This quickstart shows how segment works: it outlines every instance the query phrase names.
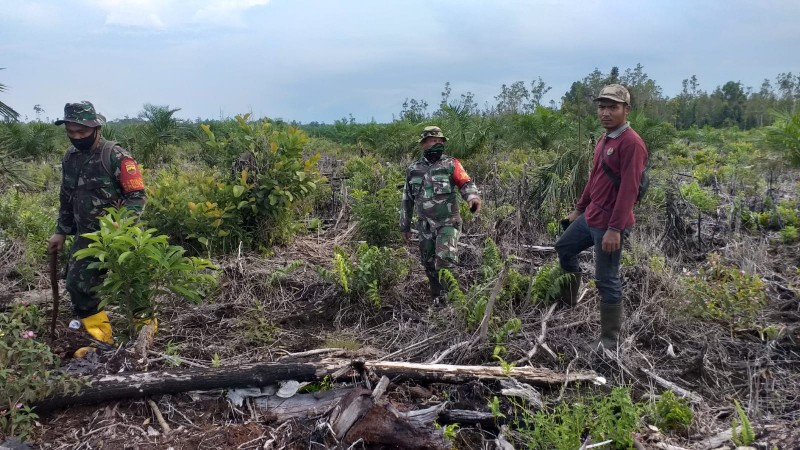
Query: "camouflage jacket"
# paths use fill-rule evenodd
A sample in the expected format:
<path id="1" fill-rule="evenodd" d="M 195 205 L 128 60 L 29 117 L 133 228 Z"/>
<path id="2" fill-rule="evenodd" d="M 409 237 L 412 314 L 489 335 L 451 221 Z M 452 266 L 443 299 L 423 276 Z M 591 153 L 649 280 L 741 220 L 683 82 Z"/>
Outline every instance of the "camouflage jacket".
<path id="1" fill-rule="evenodd" d="M 438 161 L 431 163 L 424 157 L 418 160 L 407 168 L 401 204 L 400 231 L 405 232 L 410 231 L 413 210 L 415 205 L 419 221 L 427 220 L 436 228 L 443 226 L 454 226 L 460 224 L 461 220 L 457 196 L 460 195 L 466 201 L 479 196 L 479 190 L 464 169 L 457 159 L 443 154 Z"/>
<path id="2" fill-rule="evenodd" d="M 110 152 L 110 161 L 102 162 L 102 150 L 104 146 L 113 144 L 101 138 L 92 151 L 81 151 L 70 145 L 62 161 L 62 181 L 60 191 L 60 205 L 56 233 L 68 235 L 78 235 L 95 231 L 99 228 L 98 218 L 105 213 L 103 209 L 120 204 L 140 213 L 144 210 L 146 199 L 141 172 L 138 165 L 128 152 L 118 145 L 114 145 Z"/>

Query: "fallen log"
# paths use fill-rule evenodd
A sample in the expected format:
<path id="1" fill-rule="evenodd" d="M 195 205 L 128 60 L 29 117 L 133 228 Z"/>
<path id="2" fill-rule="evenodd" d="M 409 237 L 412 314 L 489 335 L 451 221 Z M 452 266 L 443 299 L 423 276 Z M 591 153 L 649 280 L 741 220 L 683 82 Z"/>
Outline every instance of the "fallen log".
<path id="1" fill-rule="evenodd" d="M 523 367 L 504 368 L 492 366 L 463 366 L 380 361 L 354 361 L 338 359 L 326 359 L 316 362 L 294 363 L 258 363 L 232 368 L 194 368 L 165 371 L 122 373 L 98 376 L 88 378 L 89 385 L 82 388 L 78 394 L 57 393 L 35 404 L 37 411 L 42 412 L 80 404 L 92 404 L 123 399 L 226 388 L 267 386 L 283 380 L 310 381 L 322 380 L 326 375 L 349 379 L 354 376 L 353 372 L 366 372 L 381 376 L 386 376 L 395 381 L 410 380 L 432 383 L 462 383 L 473 380 L 498 380 L 512 378 L 520 382 L 535 385 L 550 385 L 581 381 L 605 384 L 605 379 L 592 372 L 572 372 L 567 375 L 543 368 Z"/>
<path id="2" fill-rule="evenodd" d="M 606 380 L 593 371 L 572 372 L 566 375 L 546 368 L 520 367 L 505 368 L 496 366 L 469 366 L 438 364 L 427 364 L 403 362 L 371 361 L 363 363 L 365 368 L 379 375 L 385 375 L 392 379 L 411 380 L 427 382 L 436 382 L 458 384 L 473 380 L 497 380 L 512 378 L 520 382 L 541 386 L 555 385 L 564 383 L 586 381 L 596 384 L 605 384 Z"/>

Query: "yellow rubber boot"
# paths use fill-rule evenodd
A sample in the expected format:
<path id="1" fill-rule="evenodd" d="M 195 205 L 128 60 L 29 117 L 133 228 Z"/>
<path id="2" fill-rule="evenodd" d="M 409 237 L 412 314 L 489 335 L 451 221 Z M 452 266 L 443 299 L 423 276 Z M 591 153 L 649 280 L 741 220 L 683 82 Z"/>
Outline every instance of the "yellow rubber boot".
<path id="1" fill-rule="evenodd" d="M 93 315 L 85 318 L 81 320 L 87 332 L 95 339 L 108 344 L 114 344 L 111 325 L 107 315 L 105 311 L 101 311 Z"/>
<path id="2" fill-rule="evenodd" d="M 85 318 L 81 319 L 82 324 L 86 330 L 95 340 L 109 344 L 113 344 L 114 343 L 111 325 L 107 315 L 104 310 Z M 95 347 L 82 347 L 75 351 L 73 356 L 77 358 L 84 358 L 89 351 L 95 351 Z"/>

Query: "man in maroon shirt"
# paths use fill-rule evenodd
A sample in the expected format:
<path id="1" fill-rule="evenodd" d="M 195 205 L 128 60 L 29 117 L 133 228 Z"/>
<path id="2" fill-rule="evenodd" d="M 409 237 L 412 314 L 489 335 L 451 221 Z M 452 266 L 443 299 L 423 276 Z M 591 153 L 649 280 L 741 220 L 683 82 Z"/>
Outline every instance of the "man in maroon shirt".
<path id="1" fill-rule="evenodd" d="M 597 99 L 599 120 L 606 131 L 601 137 L 595 148 L 592 170 L 586 186 L 574 210 L 568 215 L 569 226 L 557 242 L 556 247 L 561 267 L 572 275 L 571 282 L 562 289 L 561 301 L 570 306 L 575 306 L 582 273 L 576 255 L 594 245 L 596 285 L 601 296 L 600 313 L 601 331 L 599 340 L 590 345 L 596 350 L 600 345 L 609 350 L 615 349 L 622 319 L 622 295 L 619 268 L 623 236 L 635 222 L 633 208 L 638 196 L 640 180 L 647 160 L 647 152 L 643 139 L 628 125 L 627 118 L 630 111 L 630 94 L 623 85 L 611 84 L 604 87 Z"/>

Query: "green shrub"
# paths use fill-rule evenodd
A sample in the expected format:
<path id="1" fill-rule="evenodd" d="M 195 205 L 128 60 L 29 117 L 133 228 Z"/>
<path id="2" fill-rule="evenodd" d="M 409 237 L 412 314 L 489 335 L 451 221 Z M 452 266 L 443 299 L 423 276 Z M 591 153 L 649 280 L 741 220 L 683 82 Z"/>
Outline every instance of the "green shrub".
<path id="1" fill-rule="evenodd" d="M 57 371 L 60 363 L 58 358 L 47 345 L 36 339 L 46 333 L 45 319 L 36 306 L 16 305 L 8 312 L 0 313 L 0 434 L 16 435 L 23 439 L 28 437 L 38 416 L 29 405 L 55 392 L 76 393 L 84 385 L 81 381 Z"/>
<path id="2" fill-rule="evenodd" d="M 693 204 L 702 212 L 708 214 L 714 213 L 719 203 L 719 199 L 715 196 L 704 189 L 696 182 L 692 182 L 692 183 L 680 186 L 680 191 L 684 198 Z"/>
<path id="3" fill-rule="evenodd" d="M 120 307 L 125 315 L 130 336 L 134 335 L 137 324 L 157 317 L 155 295 L 171 293 L 198 303 L 216 284 L 216 278 L 208 273 L 216 269 L 209 261 L 201 258 L 183 256 L 185 250 L 179 246 L 169 245 L 165 235 L 155 235 L 156 229 L 143 229 L 129 210 L 108 208 L 108 214 L 100 218 L 100 230 L 82 235 L 92 241 L 87 248 L 79 250 L 74 254 L 76 259 L 91 258 L 99 259 L 88 266 L 106 271 L 103 283 L 97 289 L 102 298 L 101 308 L 109 303 Z"/>
<path id="4" fill-rule="evenodd" d="M 607 395 L 569 403 L 563 402 L 551 410 L 530 411 L 526 405 L 514 403 L 512 427 L 525 440 L 529 449 L 538 450 L 573 450 L 581 446 L 584 432 L 589 429 L 593 443 L 611 439 L 615 442 L 611 448 L 624 449 L 634 448 L 632 433 L 639 428 L 641 408 L 632 402 L 629 390 L 624 387 L 616 387 Z"/>
<path id="5" fill-rule="evenodd" d="M 798 237 L 798 228 L 792 225 L 789 225 L 781 230 L 781 235 L 783 242 L 788 244 L 797 241 Z"/>
<path id="6" fill-rule="evenodd" d="M 708 262 L 699 269 L 698 273 L 685 279 L 688 289 L 692 308 L 696 315 L 716 319 L 728 324 L 732 331 L 734 327 L 752 327 L 758 314 L 766 303 L 766 289 L 764 284 L 756 274 L 749 275 L 737 268 L 723 264 L 719 255 L 711 253 L 708 258 Z"/>
<path id="7" fill-rule="evenodd" d="M 800 221 L 793 202 L 785 200 L 780 201 L 777 205 L 765 199 L 764 206 L 766 210 L 757 215 L 759 223 L 763 228 L 773 230 L 780 230 L 787 226 L 792 226 L 796 227 L 800 226 Z"/>
<path id="8" fill-rule="evenodd" d="M 398 227 L 399 219 L 399 210 L 401 198 L 401 191 L 391 185 L 374 192 L 369 192 L 365 190 L 353 190 L 352 195 L 354 202 L 352 206 L 353 216 L 358 222 L 357 237 L 366 241 L 369 245 L 384 246 L 400 242 L 401 234 Z"/>
<path id="9" fill-rule="evenodd" d="M 658 428 L 667 431 L 682 431 L 687 429 L 692 423 L 694 417 L 691 409 L 686 399 L 678 397 L 670 390 L 661 394 L 655 404 L 653 413 L 655 424 Z"/>
<path id="10" fill-rule="evenodd" d="M 359 190 L 371 192 L 376 192 L 380 189 L 386 186 L 388 172 L 380 162 L 373 155 L 368 155 L 360 157 L 354 157 L 347 160 L 344 165 L 344 174 L 347 179 L 347 185 L 352 190 Z"/>
<path id="11" fill-rule="evenodd" d="M 37 274 L 46 261 L 47 255 L 47 240 L 55 231 L 58 208 L 57 194 L 50 192 L 29 193 L 14 191 L 8 191 L 0 196 L 0 237 L 17 239 L 24 244 L 24 255 L 21 261 L 15 261 L 14 269 L 24 283 L 30 287 L 34 286 L 37 281 Z"/>
<path id="12" fill-rule="evenodd" d="M 158 229 L 169 236 L 172 242 L 186 248 L 194 255 L 208 253 L 216 254 L 230 252 L 237 248 L 240 241 L 251 241 L 243 227 L 243 212 L 237 207 L 241 199 L 236 197 L 234 189 L 235 185 L 218 182 L 213 170 L 186 170 L 178 171 L 161 169 L 147 185 L 148 203 L 142 218 L 148 225 Z"/>
<path id="13" fill-rule="evenodd" d="M 245 163 L 243 168 L 234 174 L 229 193 L 239 200 L 235 207 L 243 212 L 243 228 L 251 232 L 255 245 L 270 245 L 288 242 L 297 227 L 290 227 L 298 213 L 296 207 L 316 190 L 317 183 L 323 180 L 318 172 L 317 165 L 320 155 L 304 157 L 304 145 L 309 140 L 304 132 L 294 127 L 277 126 L 267 120 L 251 123 L 248 115 L 236 116 L 237 128 L 228 132 L 227 136 L 219 137 L 212 131 L 210 125 L 200 125 L 207 137 L 206 146 L 221 154 L 230 154 L 241 151 L 240 157 Z"/>

